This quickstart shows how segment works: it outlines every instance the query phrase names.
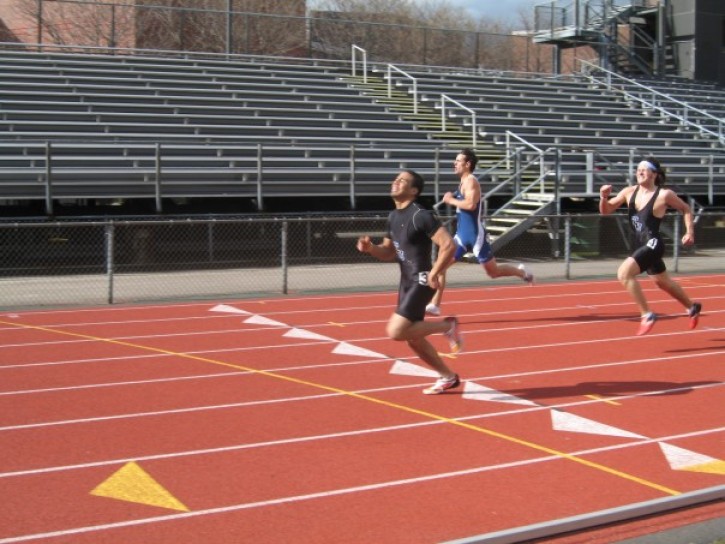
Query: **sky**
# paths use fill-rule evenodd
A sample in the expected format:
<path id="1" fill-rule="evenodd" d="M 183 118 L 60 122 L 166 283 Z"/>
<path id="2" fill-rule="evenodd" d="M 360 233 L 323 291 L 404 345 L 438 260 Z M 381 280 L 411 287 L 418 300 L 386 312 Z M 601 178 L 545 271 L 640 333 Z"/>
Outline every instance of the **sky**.
<path id="1" fill-rule="evenodd" d="M 447 3 L 465 9 L 472 15 L 477 18 L 482 17 L 490 17 L 499 21 L 508 22 L 519 22 L 518 12 L 522 8 L 531 14 L 531 18 L 533 21 L 534 6 L 546 4 L 550 4 L 551 0 L 446 0 Z M 307 0 L 308 7 L 313 7 L 321 0 Z M 437 0 L 420 0 L 426 3 L 435 3 Z M 561 0 L 563 4 L 569 3 L 574 0 L 565 1 Z"/>
<path id="2" fill-rule="evenodd" d="M 522 7 L 533 16 L 534 5 L 546 4 L 547 0 L 448 0 L 449 3 L 466 9 L 472 14 L 477 17 L 484 16 L 507 22 L 514 21 L 518 21 L 518 13 Z"/>

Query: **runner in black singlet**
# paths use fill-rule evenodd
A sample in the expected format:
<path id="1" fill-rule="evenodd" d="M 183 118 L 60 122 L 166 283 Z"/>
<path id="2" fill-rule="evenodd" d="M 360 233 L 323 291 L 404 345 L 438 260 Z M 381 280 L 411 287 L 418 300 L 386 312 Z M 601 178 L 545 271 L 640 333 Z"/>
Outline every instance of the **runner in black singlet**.
<path id="1" fill-rule="evenodd" d="M 436 291 L 428 285 L 428 276 L 432 267 L 432 237 L 441 226 L 440 220 L 430 211 L 424 208 L 416 202 L 412 202 L 406 208 L 393 210 L 388 217 L 388 236 L 392 241 L 397 254 L 401 273 L 397 313 L 412 321 L 423 321 L 425 314 L 425 307 Z"/>
<path id="2" fill-rule="evenodd" d="M 444 272 L 455 250 L 455 244 L 449 233 L 440 223 L 432 211 L 426 209 L 416 201 L 424 186 L 424 179 L 414 171 L 402 170 L 391 185 L 391 195 L 396 209 L 389 214 L 387 233 L 380 244 L 373 244 L 369 236 L 361 236 L 357 243 L 357 249 L 384 261 L 398 261 L 401 275 L 397 308 L 388 321 L 387 332 L 391 339 L 406 342 L 417 355 L 441 376 L 431 387 L 424 390 L 424 394 L 439 394 L 460 385 L 460 378 L 443 361 L 435 348 L 426 338 L 429 334 L 442 333 L 448 337 L 452 351 L 457 352 L 463 347 L 457 319 L 451 316 L 437 322 L 424 322 L 425 306 L 431 299 L 438 285 L 438 275 Z M 433 264 L 431 256 L 433 243 L 438 246 L 438 256 Z"/>
<path id="3" fill-rule="evenodd" d="M 659 233 L 661 218 L 656 217 L 653 212 L 654 204 L 660 192 L 660 187 L 656 188 L 654 194 L 639 212 L 635 207 L 639 187 L 637 186 L 633 192 L 628 205 L 628 211 L 630 224 L 633 230 L 633 245 L 636 249 L 632 255 L 642 271 L 646 271 L 648 275 L 660 274 L 667 269 L 663 260 L 665 245 Z"/>
<path id="4" fill-rule="evenodd" d="M 659 162 L 652 157 L 640 162 L 636 170 L 637 185 L 624 188 L 615 197 L 611 198 L 612 185 L 605 185 L 600 188 L 600 212 L 605 215 L 613 212 L 625 203 L 628 207 L 630 224 L 635 238 L 634 251 L 619 267 L 617 275 L 619 280 L 634 299 L 641 311 L 641 322 L 637 335 L 647 334 L 654 326 L 657 316 L 651 311 L 637 278 L 640 273 L 645 271 L 655 282 L 658 287 L 677 300 L 687 309 L 691 330 L 697 326 L 702 306 L 699 302 L 693 302 L 678 283 L 668 275 L 663 258 L 665 247 L 659 232 L 660 223 L 669 207 L 683 213 L 686 231 L 682 238 L 682 245 L 690 245 L 694 243 L 694 221 L 690 207 L 671 190 L 664 187 L 666 176 Z"/>

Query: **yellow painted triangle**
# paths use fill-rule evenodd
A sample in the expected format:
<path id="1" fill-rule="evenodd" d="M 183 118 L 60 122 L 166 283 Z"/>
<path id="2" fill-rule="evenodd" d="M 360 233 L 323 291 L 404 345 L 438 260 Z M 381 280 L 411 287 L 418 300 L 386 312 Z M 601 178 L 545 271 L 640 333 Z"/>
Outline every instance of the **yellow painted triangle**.
<path id="1" fill-rule="evenodd" d="M 172 495 L 135 462 L 129 462 L 90 492 L 91 495 L 110 498 L 181 511 L 190 511 L 187 507 Z"/>
<path id="2" fill-rule="evenodd" d="M 719 460 L 713 460 L 713 461 L 695 465 L 691 465 L 680 468 L 680 470 L 695 472 L 708 473 L 712 474 L 725 475 L 725 461 Z"/>

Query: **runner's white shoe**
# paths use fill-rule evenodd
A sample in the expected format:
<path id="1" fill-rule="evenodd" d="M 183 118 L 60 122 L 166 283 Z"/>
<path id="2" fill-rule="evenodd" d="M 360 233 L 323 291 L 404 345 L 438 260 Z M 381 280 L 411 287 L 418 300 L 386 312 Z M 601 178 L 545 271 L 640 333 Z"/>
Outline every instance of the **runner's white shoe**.
<path id="1" fill-rule="evenodd" d="M 523 263 L 518 265 L 518 269 L 522 271 L 524 274 L 523 280 L 530 285 L 534 285 L 534 276 L 532 273 L 528 272 L 524 264 Z"/>
<path id="2" fill-rule="evenodd" d="M 439 378 L 433 385 L 428 388 L 423 390 L 423 394 L 430 395 L 435 395 L 443 393 L 444 391 L 458 387 L 460 384 L 460 379 L 457 374 L 450 378 Z"/>
<path id="3" fill-rule="evenodd" d="M 454 317 L 447 317 L 443 320 L 450 324 L 450 329 L 444 333 L 448 339 L 450 346 L 451 353 L 461 353 L 463 346 L 463 340 L 459 328 L 458 318 Z"/>

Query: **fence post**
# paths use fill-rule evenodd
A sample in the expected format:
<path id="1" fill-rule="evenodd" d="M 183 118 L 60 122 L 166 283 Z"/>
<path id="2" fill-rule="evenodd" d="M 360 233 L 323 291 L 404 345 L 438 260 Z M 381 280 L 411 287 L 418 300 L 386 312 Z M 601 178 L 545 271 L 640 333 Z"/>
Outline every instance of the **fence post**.
<path id="1" fill-rule="evenodd" d="M 228 60 L 231 60 L 231 55 L 233 52 L 233 28 L 232 13 L 233 11 L 232 0 L 227 0 L 226 11 L 226 31 L 225 36 L 226 48 L 226 52 Z"/>
<path id="2" fill-rule="evenodd" d="M 214 262 L 214 224 L 217 219 L 211 219 L 207 224 L 207 248 L 208 262 Z"/>
<path id="3" fill-rule="evenodd" d="M 156 142 L 155 159 L 155 203 L 156 213 L 161 213 L 162 211 L 161 182 L 162 173 L 161 168 L 161 144 Z"/>
<path id="4" fill-rule="evenodd" d="M 37 33 L 36 38 L 38 46 L 38 52 L 42 52 L 43 27 L 43 0 L 37 0 L 37 14 L 36 25 Z"/>
<path id="5" fill-rule="evenodd" d="M 47 141 L 46 144 L 46 184 L 45 191 L 46 211 L 46 215 L 53 216 L 53 206 L 52 183 L 52 168 L 51 164 L 52 158 L 51 142 Z"/>
<path id="6" fill-rule="evenodd" d="M 355 146 L 351 144 L 350 149 L 350 172 L 349 193 L 349 197 L 351 210 L 356 210 L 355 177 L 355 165 L 356 159 L 355 150 Z"/>
<path id="7" fill-rule="evenodd" d="M 281 254 L 280 254 L 282 274 L 282 294 L 288 294 L 288 270 L 287 253 L 288 231 L 288 221 L 286 220 L 282 222 L 281 233 Z"/>
<path id="8" fill-rule="evenodd" d="M 571 279 L 570 269 L 571 263 L 571 216 L 566 214 L 565 219 L 565 231 L 564 248 L 565 270 L 565 279 Z"/>
<path id="9" fill-rule="evenodd" d="M 263 189 L 262 185 L 263 175 L 263 150 L 261 142 L 257 147 L 257 211 L 263 211 Z"/>
<path id="10" fill-rule="evenodd" d="M 106 273 L 108 281 L 108 294 L 107 298 L 108 304 L 114 304 L 114 233 L 114 224 L 112 220 L 105 225 L 106 267 Z"/>
<path id="11" fill-rule="evenodd" d="M 714 155 L 709 155 L 708 170 L 708 202 L 711 207 L 714 203 Z"/>
<path id="12" fill-rule="evenodd" d="M 435 202 L 439 202 L 441 198 L 440 193 L 440 149 L 436 148 L 434 152 L 434 186 Z"/>

